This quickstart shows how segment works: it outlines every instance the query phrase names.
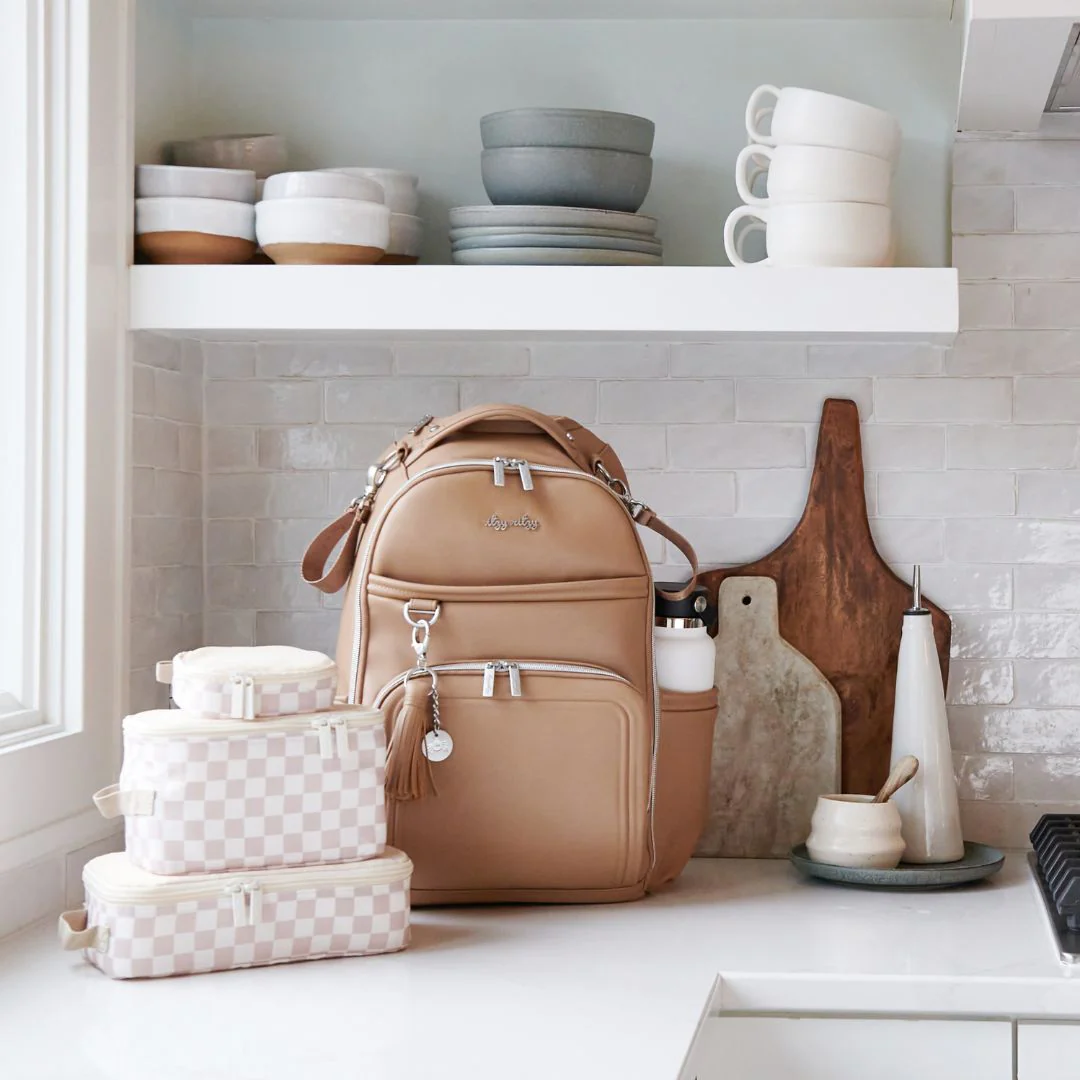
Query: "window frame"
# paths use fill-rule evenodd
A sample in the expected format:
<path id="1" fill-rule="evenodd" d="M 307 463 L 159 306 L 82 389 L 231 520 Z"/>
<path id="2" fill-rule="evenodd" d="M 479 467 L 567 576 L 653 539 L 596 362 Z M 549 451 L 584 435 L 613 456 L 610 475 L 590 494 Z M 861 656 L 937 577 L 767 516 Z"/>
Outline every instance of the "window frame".
<path id="1" fill-rule="evenodd" d="M 127 692 L 129 370 L 126 327 L 126 291 L 131 199 L 131 5 L 129 0 L 11 0 L 0 6 L 0 33 L 5 62 L 0 67 L 0 99 L 14 104 L 25 94 L 26 112 L 8 107 L 0 135 L 15 151 L 0 179 L 0 219 L 14 246 L 0 267 L 0 318 L 13 388 L 0 403 L 0 420 L 12 422 L 7 439 L 28 438 L 33 448 L 12 496 L 29 521 L 21 543 L 0 540 L 0 595 L 14 596 L 23 632 L 15 665 L 23 714 L 0 715 L 0 870 L 112 831 L 88 802 L 93 791 L 113 779 L 119 762 L 119 729 Z"/>

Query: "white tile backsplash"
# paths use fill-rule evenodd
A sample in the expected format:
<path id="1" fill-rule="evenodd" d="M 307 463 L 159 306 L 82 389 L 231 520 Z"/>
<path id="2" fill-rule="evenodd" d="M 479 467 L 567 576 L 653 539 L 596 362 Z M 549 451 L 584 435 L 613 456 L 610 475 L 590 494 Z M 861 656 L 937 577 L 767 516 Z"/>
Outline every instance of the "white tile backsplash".
<path id="1" fill-rule="evenodd" d="M 966 828 L 980 840 L 1019 844 L 1041 808 L 1080 808 L 1080 485 L 1080 234 L 1080 156 L 1080 142 L 971 140 L 956 145 L 953 205 L 955 263 L 961 268 L 961 334 L 954 345 L 774 341 L 682 342 L 181 342 L 140 336 L 134 373 L 133 632 L 141 667 L 132 673 L 133 705 L 164 700 L 147 664 L 193 639 L 223 644 L 282 642 L 333 651 L 341 596 L 326 597 L 301 584 L 297 562 L 313 534 L 363 489 L 366 467 L 401 430 L 422 417 L 492 401 L 513 401 L 580 419 L 616 448 L 630 474 L 632 488 L 694 542 L 704 563 L 742 563 L 766 553 L 787 535 L 804 506 L 822 399 L 828 395 L 854 396 L 860 406 L 871 527 L 881 552 L 902 577 L 920 560 L 925 591 L 954 614 L 954 656 L 949 687 L 950 717 Z M 646 548 L 665 578 L 682 574 L 678 553 L 650 533 Z"/>

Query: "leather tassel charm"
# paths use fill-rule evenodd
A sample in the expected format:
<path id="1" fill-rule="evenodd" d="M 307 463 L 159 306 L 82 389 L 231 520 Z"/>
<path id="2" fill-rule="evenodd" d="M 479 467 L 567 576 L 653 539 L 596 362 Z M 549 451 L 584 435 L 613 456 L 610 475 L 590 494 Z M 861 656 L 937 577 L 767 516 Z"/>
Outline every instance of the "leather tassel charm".
<path id="1" fill-rule="evenodd" d="M 430 761 L 423 753 L 422 744 L 429 727 L 431 715 L 430 702 L 430 685 L 425 678 L 411 678 L 405 686 L 402 704 L 397 714 L 388 746 L 385 785 L 387 797 L 399 801 L 410 801 L 435 793 Z"/>

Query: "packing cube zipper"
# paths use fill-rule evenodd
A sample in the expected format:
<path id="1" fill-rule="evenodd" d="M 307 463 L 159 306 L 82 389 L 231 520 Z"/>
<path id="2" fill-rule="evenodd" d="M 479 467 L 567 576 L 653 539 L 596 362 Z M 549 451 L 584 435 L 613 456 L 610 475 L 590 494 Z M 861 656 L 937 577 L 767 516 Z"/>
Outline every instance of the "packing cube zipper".
<path id="1" fill-rule="evenodd" d="M 172 698 L 180 708 L 202 716 L 235 719 L 250 719 L 326 710 L 333 705 L 336 686 L 336 663 L 323 653 L 286 646 L 258 646 L 254 647 L 206 647 L 177 654 L 173 660 L 159 663 L 156 668 L 157 681 L 172 684 Z"/>
<path id="2" fill-rule="evenodd" d="M 389 847 L 380 858 L 328 865 L 222 874 L 152 875 L 133 865 L 122 852 L 91 859 L 83 871 L 87 907 L 62 914 L 58 930 L 63 949 L 82 950 L 88 961 L 113 978 L 138 978 L 197 973 L 335 956 L 367 955 L 402 950 L 409 941 L 409 885 L 413 865 L 405 854 Z"/>

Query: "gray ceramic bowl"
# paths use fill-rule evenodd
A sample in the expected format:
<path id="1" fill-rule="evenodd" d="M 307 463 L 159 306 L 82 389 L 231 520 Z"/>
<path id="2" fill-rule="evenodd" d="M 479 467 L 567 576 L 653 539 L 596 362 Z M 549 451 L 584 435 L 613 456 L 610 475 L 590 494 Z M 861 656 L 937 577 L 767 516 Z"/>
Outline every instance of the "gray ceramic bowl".
<path id="1" fill-rule="evenodd" d="M 481 164 L 483 184 L 490 199 L 496 205 L 523 205 L 534 204 L 590 208 L 634 213 L 639 209 L 649 190 L 652 173 L 652 159 L 647 155 L 596 149 L 549 147 L 512 147 L 483 150 Z"/>
<path id="2" fill-rule="evenodd" d="M 647 155 L 651 153 L 656 125 L 651 120 L 629 114 L 597 110 L 554 108 L 523 108 L 489 114 L 480 120 L 481 138 L 485 149 L 528 146 L 593 148 L 615 150 Z"/>

